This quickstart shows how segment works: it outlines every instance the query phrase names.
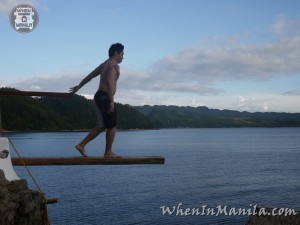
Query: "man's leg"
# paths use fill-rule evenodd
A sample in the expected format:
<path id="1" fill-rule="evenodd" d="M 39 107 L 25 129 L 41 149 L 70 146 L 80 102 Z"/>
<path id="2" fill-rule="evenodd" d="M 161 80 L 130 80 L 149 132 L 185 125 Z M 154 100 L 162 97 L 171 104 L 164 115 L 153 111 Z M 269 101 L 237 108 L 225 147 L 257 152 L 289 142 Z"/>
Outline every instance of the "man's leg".
<path id="1" fill-rule="evenodd" d="M 112 149 L 112 145 L 114 140 L 116 131 L 116 127 L 112 127 L 114 128 L 109 128 L 106 132 L 106 146 L 105 150 L 104 157 L 108 158 L 112 158 L 121 157 L 117 155 L 118 154 L 113 153 Z"/>
<path id="2" fill-rule="evenodd" d="M 87 143 L 88 143 L 96 137 L 103 131 L 105 130 L 105 128 L 97 127 L 95 127 L 95 128 L 91 130 L 87 136 L 78 144 L 75 146 L 76 148 L 80 153 L 83 157 L 87 157 L 87 156 L 85 152 L 85 147 Z"/>

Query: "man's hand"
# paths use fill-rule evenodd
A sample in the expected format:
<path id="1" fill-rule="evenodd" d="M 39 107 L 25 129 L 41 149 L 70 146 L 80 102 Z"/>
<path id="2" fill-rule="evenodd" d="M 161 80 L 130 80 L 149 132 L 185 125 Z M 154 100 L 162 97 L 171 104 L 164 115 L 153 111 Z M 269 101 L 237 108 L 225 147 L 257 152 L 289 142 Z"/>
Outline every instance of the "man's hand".
<path id="1" fill-rule="evenodd" d="M 81 88 L 78 86 L 73 86 L 75 87 L 71 87 L 69 91 L 70 93 L 74 94 Z"/>
<path id="2" fill-rule="evenodd" d="M 114 110 L 114 102 L 112 102 L 111 101 L 110 106 L 107 112 L 110 113 L 112 113 Z"/>

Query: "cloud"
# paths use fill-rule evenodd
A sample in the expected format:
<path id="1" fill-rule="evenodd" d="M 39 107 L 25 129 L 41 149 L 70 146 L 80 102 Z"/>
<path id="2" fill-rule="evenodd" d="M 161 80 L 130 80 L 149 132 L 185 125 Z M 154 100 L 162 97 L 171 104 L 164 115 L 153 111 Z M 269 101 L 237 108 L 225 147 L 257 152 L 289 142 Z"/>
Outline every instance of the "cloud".
<path id="1" fill-rule="evenodd" d="M 121 9 L 123 8 L 117 7 L 114 6 L 113 8 L 107 8 L 103 11 L 110 16 L 114 17 L 120 15 L 120 12 L 121 14 L 123 10 Z"/>
<path id="2" fill-rule="evenodd" d="M 254 96 L 253 94 L 249 96 L 238 96 L 238 102 L 235 102 L 236 109 L 240 111 L 251 111 L 249 112 L 262 111 L 266 112 L 270 110 L 270 105 L 269 103 L 272 98 L 266 99 L 263 97 L 262 99 L 261 95 Z"/>
<path id="3" fill-rule="evenodd" d="M 224 108 L 229 108 L 234 109 L 239 111 L 260 112 L 300 112 L 300 105 L 295 103 L 299 102 L 299 97 L 295 96 L 286 96 L 281 94 L 273 93 L 257 93 L 250 93 L 245 95 L 239 96 L 224 96 L 223 100 L 225 103 Z"/>
<path id="4" fill-rule="evenodd" d="M 0 3 L 0 13 L 10 13 L 11 10 L 16 6 L 20 4 L 28 4 L 37 5 L 37 0 L 29 0 L 25 1 L 21 0 L 1 0 Z"/>
<path id="5" fill-rule="evenodd" d="M 283 93 L 283 95 L 290 96 L 300 96 L 300 89 L 296 90 L 294 90 L 288 91 Z"/>
<path id="6" fill-rule="evenodd" d="M 43 91 L 64 92 L 68 92 L 70 87 L 77 85 L 81 80 L 83 77 L 83 75 L 78 73 L 65 72 L 61 72 L 59 73 L 48 75 L 43 75 L 29 78 L 21 79 L 20 79 L 16 81 L 7 82 L 3 81 L 1 82 L 6 84 L 5 86 L 13 87 L 18 89 L 20 90 Z M 97 85 L 92 83 L 90 83 L 90 84 L 83 88 L 83 91 L 87 93 L 92 93 L 96 88 L 97 90 Z M 93 88 L 90 87 L 93 86 Z"/>
<path id="7" fill-rule="evenodd" d="M 174 77 L 170 74 L 165 73 L 161 72 L 156 72 L 152 70 L 138 71 L 133 71 L 125 68 L 121 70 L 122 74 L 119 86 L 128 89 L 145 91 L 166 92 L 174 92 L 193 93 L 204 94 L 208 93 L 213 94 L 217 94 L 221 92 L 221 90 L 205 85 L 207 84 L 202 84 L 196 80 L 188 81 L 190 80 L 178 77 Z"/>
<path id="8" fill-rule="evenodd" d="M 214 87 L 215 81 L 229 81 L 240 80 L 254 82 L 264 82 L 282 76 L 288 76 L 292 74 L 296 74 L 300 72 L 300 20 L 289 20 L 283 17 L 279 16 L 276 21 L 272 24 L 272 34 L 274 38 L 270 39 L 268 42 L 257 44 L 252 43 L 248 44 L 240 44 L 241 37 L 237 36 L 233 36 L 226 39 L 219 38 L 215 38 L 208 44 L 199 44 L 184 48 L 176 54 L 166 56 L 150 65 L 148 69 L 144 71 L 139 71 L 125 70 L 121 82 L 123 86 L 129 89 L 145 91 L 193 93 L 201 95 L 218 95 L 224 91 Z"/>
<path id="9" fill-rule="evenodd" d="M 300 33 L 300 20 L 298 19 L 289 19 L 287 18 L 283 15 L 279 15 L 273 24 L 272 27 L 273 32 L 278 35 L 286 35 L 284 36 L 290 35 L 288 36 L 299 35 Z"/>
<path id="10" fill-rule="evenodd" d="M 241 37 L 237 36 L 233 36 L 226 39 L 212 39 L 211 43 L 207 44 L 198 44 L 182 49 L 176 54 L 166 56 L 153 63 L 147 68 L 143 70 L 134 70 L 130 68 L 121 67 L 121 77 L 119 87 L 128 90 L 133 90 L 163 92 L 174 92 L 189 93 L 203 95 L 218 95 L 224 91 L 213 86 L 216 81 L 230 81 L 239 80 L 259 82 L 269 80 L 281 76 L 286 76 L 300 72 L 300 34 L 287 32 L 287 30 L 300 30 L 300 20 L 288 20 L 283 17 L 278 17 L 276 21 L 271 25 L 274 34 L 281 33 L 276 40 L 258 44 L 243 44 L 239 43 Z M 77 74 L 73 76 L 68 73 L 59 73 L 54 76 L 56 80 L 51 76 L 36 77 L 15 83 L 15 85 L 24 87 L 25 84 L 30 87 L 33 85 L 45 89 L 57 89 L 61 90 L 66 88 L 66 82 L 70 85 L 79 82 L 85 74 Z"/>
<path id="11" fill-rule="evenodd" d="M 238 80 L 242 79 L 259 81 L 300 71 L 300 66 L 299 62 L 300 58 L 300 36 L 298 37 L 286 38 L 274 43 L 268 43 L 261 45 L 245 45 L 224 46 L 205 49 L 205 47 L 199 46 L 195 46 L 181 50 L 177 55 L 168 56 L 156 63 L 157 72 L 169 79 L 179 79 L 186 82 L 196 81 L 204 83 L 210 83 L 216 80 Z"/>
<path id="12" fill-rule="evenodd" d="M 207 100 L 209 96 L 215 96 L 221 99 L 223 90 L 214 86 L 214 81 L 231 81 L 240 80 L 256 82 L 261 82 L 281 76 L 287 76 L 290 74 L 296 74 L 300 72 L 300 37 L 295 37 L 283 38 L 277 42 L 270 43 L 266 43 L 262 45 L 235 45 L 231 44 L 208 48 L 197 45 L 183 49 L 175 55 L 170 55 L 163 58 L 154 63 L 144 70 L 135 70 L 121 66 L 121 75 L 118 86 L 117 100 L 121 102 L 138 105 L 145 104 L 171 104 L 184 105 L 200 103 L 210 105 L 209 102 L 199 100 L 199 97 L 204 96 Z M 5 86 L 11 86 L 23 90 L 61 91 L 67 92 L 69 88 L 76 85 L 87 75 L 89 71 L 85 74 L 72 71 L 36 77 L 15 81 Z M 265 101 L 258 105 L 249 97 L 243 101 L 233 103 L 236 109 L 241 110 L 264 111 L 273 108 Z M 99 77 L 94 80 L 82 88 L 79 93 L 91 97 L 98 87 Z M 282 94 L 286 96 L 295 95 L 299 95 L 299 91 L 292 91 Z M 223 102 L 216 101 L 220 108 Z M 230 106 L 230 100 L 225 103 Z"/>
<path id="13" fill-rule="evenodd" d="M 291 74 L 296 74 L 300 72 L 300 36 L 293 37 L 286 37 L 276 42 L 272 42 L 259 45 L 249 44 L 233 44 L 228 41 L 228 45 L 224 45 L 206 48 L 208 47 L 197 45 L 183 49 L 175 55 L 170 55 L 163 58 L 154 63 L 146 71 L 139 71 L 125 70 L 121 80 L 122 86 L 132 89 L 163 92 L 168 91 L 173 92 L 196 93 L 201 95 L 210 94 L 217 95 L 223 91 L 214 87 L 214 82 L 219 81 L 229 81 L 240 80 L 256 82 L 262 82 L 282 76 L 287 76 Z"/>
<path id="14" fill-rule="evenodd" d="M 270 26 L 275 37 L 264 43 L 240 43 L 241 37 L 235 36 L 224 39 L 214 39 L 208 44 L 196 44 L 182 49 L 176 54 L 166 56 L 153 63 L 143 70 L 136 70 L 121 65 L 121 75 L 118 85 L 117 100 L 121 102 L 135 105 L 148 104 L 201 105 L 206 105 L 215 108 L 227 108 L 254 111 L 266 111 L 270 110 L 281 111 L 277 102 L 279 98 L 285 102 L 279 103 L 287 107 L 287 103 L 291 104 L 290 108 L 295 111 L 300 110 L 296 106 L 292 107 L 298 100 L 299 90 L 293 90 L 264 98 L 257 95 L 253 96 L 244 96 L 237 94 L 233 96 L 223 96 L 224 90 L 220 86 L 216 87 L 215 83 L 221 81 L 237 81 L 262 82 L 284 76 L 300 74 L 300 20 L 288 20 L 283 17 L 280 17 Z M 23 90 L 63 91 L 67 92 L 69 88 L 78 84 L 90 71 L 86 71 L 86 74 L 70 71 L 29 78 L 12 82 L 4 86 L 11 86 Z M 79 93 L 92 97 L 98 87 L 99 77 L 94 80 L 81 89 Z"/>

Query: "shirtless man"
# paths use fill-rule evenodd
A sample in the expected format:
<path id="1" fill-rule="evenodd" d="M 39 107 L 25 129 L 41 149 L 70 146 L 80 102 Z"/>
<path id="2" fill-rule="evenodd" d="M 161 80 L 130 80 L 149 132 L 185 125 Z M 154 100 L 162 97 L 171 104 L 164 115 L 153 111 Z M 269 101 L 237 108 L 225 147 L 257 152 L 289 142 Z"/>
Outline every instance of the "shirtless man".
<path id="1" fill-rule="evenodd" d="M 112 145 L 115 137 L 116 129 L 116 122 L 117 116 L 114 101 L 114 96 L 116 92 L 117 85 L 117 81 L 120 75 L 120 70 L 118 64 L 122 62 L 124 54 L 124 47 L 121 43 L 112 44 L 109 50 L 109 59 L 108 59 L 102 63 L 94 70 L 81 81 L 77 86 L 70 88 L 70 92 L 74 94 L 82 87 L 92 79 L 99 75 L 100 75 L 100 81 L 98 90 L 94 97 L 95 106 L 98 119 L 98 126 L 91 130 L 87 136 L 78 144 L 75 147 L 80 153 L 83 157 L 87 157 L 85 150 L 85 145 L 96 137 L 102 132 L 107 129 L 106 134 L 106 144 L 104 156 L 108 158 L 121 157 L 112 152 Z"/>

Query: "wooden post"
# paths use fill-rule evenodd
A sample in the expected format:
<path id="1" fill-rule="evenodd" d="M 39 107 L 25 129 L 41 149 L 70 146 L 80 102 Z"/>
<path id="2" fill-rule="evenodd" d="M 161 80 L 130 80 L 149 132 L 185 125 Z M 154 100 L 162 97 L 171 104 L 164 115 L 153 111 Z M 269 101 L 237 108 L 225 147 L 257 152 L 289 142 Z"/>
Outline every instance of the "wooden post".
<path id="1" fill-rule="evenodd" d="M 46 204 L 52 204 L 57 203 L 61 200 L 58 198 L 53 198 L 51 199 L 46 199 Z"/>

